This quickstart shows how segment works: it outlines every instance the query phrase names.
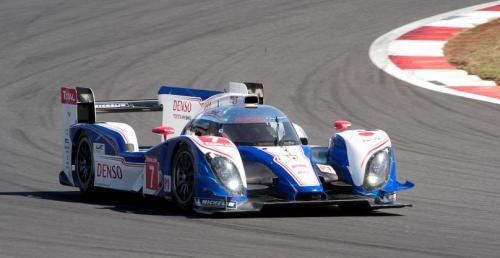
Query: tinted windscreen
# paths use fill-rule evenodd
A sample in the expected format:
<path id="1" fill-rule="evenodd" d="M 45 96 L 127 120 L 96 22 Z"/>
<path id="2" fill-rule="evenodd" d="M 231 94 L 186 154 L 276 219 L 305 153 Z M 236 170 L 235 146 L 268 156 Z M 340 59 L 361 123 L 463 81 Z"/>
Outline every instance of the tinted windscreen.
<path id="1" fill-rule="evenodd" d="M 274 146 L 283 145 L 287 146 L 292 145 L 299 145 L 300 142 L 296 133 L 290 122 L 270 122 L 266 123 L 246 123 L 224 124 L 221 131 L 222 135 L 229 138 L 237 145 L 250 146 Z"/>

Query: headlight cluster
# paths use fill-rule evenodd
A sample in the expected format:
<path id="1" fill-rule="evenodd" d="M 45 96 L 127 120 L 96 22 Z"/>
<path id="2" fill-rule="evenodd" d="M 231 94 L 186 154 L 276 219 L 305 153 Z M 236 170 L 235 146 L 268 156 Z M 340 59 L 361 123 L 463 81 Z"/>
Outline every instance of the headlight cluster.
<path id="1" fill-rule="evenodd" d="M 229 190 L 234 193 L 239 194 L 242 192 L 243 186 L 241 178 L 237 168 L 236 167 L 233 162 L 228 159 L 224 157 L 219 156 L 213 153 L 207 153 L 206 158 L 212 170 L 222 184 Z"/>
<path id="2" fill-rule="evenodd" d="M 363 186 L 364 190 L 369 192 L 381 188 L 387 181 L 391 170 L 390 155 L 389 148 L 379 151 L 372 156 L 369 160 L 367 164 L 365 174 Z"/>

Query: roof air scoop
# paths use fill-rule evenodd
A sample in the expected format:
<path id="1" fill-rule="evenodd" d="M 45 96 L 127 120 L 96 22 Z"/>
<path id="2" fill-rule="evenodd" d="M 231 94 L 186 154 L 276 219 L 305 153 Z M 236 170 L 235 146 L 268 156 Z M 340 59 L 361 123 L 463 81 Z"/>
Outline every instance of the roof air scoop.
<path id="1" fill-rule="evenodd" d="M 262 83 L 244 82 L 229 82 L 229 88 L 225 90 L 228 92 L 246 94 L 253 95 L 257 96 L 259 102 L 254 104 L 264 104 L 264 86 Z"/>
<path id="2" fill-rule="evenodd" d="M 244 102 L 246 104 L 259 104 L 259 97 L 255 95 L 249 95 L 245 97 Z"/>

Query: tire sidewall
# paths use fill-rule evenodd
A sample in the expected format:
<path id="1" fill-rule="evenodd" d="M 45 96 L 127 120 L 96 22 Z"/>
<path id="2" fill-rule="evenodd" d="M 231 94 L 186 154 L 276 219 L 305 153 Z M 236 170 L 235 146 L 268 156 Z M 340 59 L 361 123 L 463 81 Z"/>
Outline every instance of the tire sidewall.
<path id="1" fill-rule="evenodd" d="M 172 168 L 172 178 L 171 182 L 172 196 L 174 201 L 179 208 L 183 210 L 188 210 L 192 209 L 193 205 L 194 194 L 195 180 L 195 166 L 194 159 L 193 155 L 187 146 L 187 145 L 183 144 L 176 152 L 174 156 Z M 177 187 L 176 185 L 177 173 L 176 169 L 179 157 L 184 153 L 188 154 L 191 159 L 191 160 L 193 167 L 193 184 L 191 193 L 191 197 L 188 201 L 184 202 L 181 202 L 177 194 Z"/>
<path id="2" fill-rule="evenodd" d="M 94 165 L 93 163 L 94 161 L 92 145 L 88 138 L 86 134 L 82 133 L 83 134 L 79 137 L 76 155 L 76 159 L 75 164 L 79 186 L 80 191 L 84 193 L 88 193 L 92 191 L 94 187 Z M 80 178 L 80 174 L 78 170 L 79 168 L 79 160 L 78 160 L 80 149 L 83 144 L 87 144 L 88 148 L 89 148 L 90 162 L 90 174 L 89 178 L 86 182 L 82 182 L 82 179 Z"/>

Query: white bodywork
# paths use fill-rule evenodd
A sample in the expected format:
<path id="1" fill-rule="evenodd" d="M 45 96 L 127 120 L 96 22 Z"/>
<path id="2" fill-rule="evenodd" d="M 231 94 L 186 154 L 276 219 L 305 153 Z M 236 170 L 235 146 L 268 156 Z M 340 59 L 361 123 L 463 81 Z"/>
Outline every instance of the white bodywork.
<path id="1" fill-rule="evenodd" d="M 144 163 L 134 163 L 125 161 L 123 157 L 115 156 L 105 155 L 105 144 L 94 143 L 93 146 L 94 168 L 94 185 L 98 187 L 102 187 L 114 189 L 130 191 L 139 191 L 143 185 L 143 179 Z"/>
<path id="2" fill-rule="evenodd" d="M 70 126 L 77 123 L 77 93 L 76 88 L 62 87 L 61 90 L 61 108 L 62 140 L 62 147 L 61 151 L 62 157 L 62 164 L 61 171 L 63 171 L 71 184 L 74 185 L 72 173 L 72 166 L 71 162 L 72 150 L 72 144 L 70 136 L 69 131 Z"/>
<path id="3" fill-rule="evenodd" d="M 106 128 L 119 133 L 127 144 L 132 144 L 133 148 L 134 149 L 130 150 L 135 152 L 139 150 L 138 145 L 139 147 L 138 142 L 136 134 L 133 128 L 129 125 L 124 123 L 112 122 L 106 122 L 102 123 L 99 123 L 99 125 Z"/>
<path id="4" fill-rule="evenodd" d="M 299 146 L 289 146 L 283 147 L 279 146 L 267 147 L 260 147 L 261 150 L 273 156 L 275 162 L 281 166 L 299 185 L 303 187 L 312 186 L 318 186 L 320 183 L 312 166 L 310 160 L 304 153 L 302 147 L 298 145 Z"/>
<path id="5" fill-rule="evenodd" d="M 247 187 L 245 170 L 242 161 L 240 154 L 236 146 L 229 139 L 221 137 L 209 136 L 189 136 L 197 146 L 204 154 L 211 152 L 219 156 L 227 158 L 233 162 L 238 170 L 241 179 L 244 187 Z"/>
<path id="6" fill-rule="evenodd" d="M 349 164 L 348 168 L 351 174 L 353 182 L 356 186 L 361 186 L 363 183 L 367 163 L 370 157 L 377 152 L 391 146 L 391 142 L 387 134 L 381 130 L 370 131 L 358 130 L 350 130 L 342 132 L 336 134 L 340 136 L 344 139 L 346 145 L 347 153 L 349 160 Z"/>

